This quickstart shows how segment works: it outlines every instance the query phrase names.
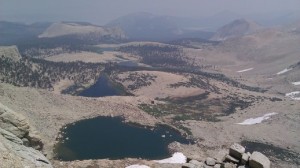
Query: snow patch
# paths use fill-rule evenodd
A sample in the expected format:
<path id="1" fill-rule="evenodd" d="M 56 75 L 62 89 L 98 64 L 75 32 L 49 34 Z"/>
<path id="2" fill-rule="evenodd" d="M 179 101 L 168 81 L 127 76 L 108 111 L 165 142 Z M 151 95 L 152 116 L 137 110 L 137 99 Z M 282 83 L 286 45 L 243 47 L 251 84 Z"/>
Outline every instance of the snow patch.
<path id="1" fill-rule="evenodd" d="M 298 86 L 296 85 L 300 85 L 300 81 L 296 82 L 292 82 L 292 84 Z"/>
<path id="2" fill-rule="evenodd" d="M 260 123 L 265 120 L 269 119 L 272 115 L 276 115 L 278 113 L 272 112 L 274 113 L 269 113 L 264 115 L 264 116 L 256 118 L 252 118 L 244 120 L 242 123 L 238 123 L 236 124 L 243 125 L 252 125 Z"/>
<path id="3" fill-rule="evenodd" d="M 245 72 L 255 69 L 253 68 L 249 68 L 247 69 L 242 70 L 236 72 L 240 73 Z"/>
<path id="4" fill-rule="evenodd" d="M 280 75 L 292 70 L 292 68 L 287 68 L 277 73 L 277 75 Z"/>
<path id="5" fill-rule="evenodd" d="M 141 165 L 135 164 L 137 165 L 131 165 L 124 168 L 150 168 L 150 167 L 145 165 Z"/>
<path id="6" fill-rule="evenodd" d="M 172 157 L 165 159 L 161 160 L 157 160 L 154 162 L 162 163 L 166 163 L 173 164 L 177 163 L 175 164 L 182 164 L 187 162 L 187 158 L 183 153 L 177 152 L 175 153 L 174 153 Z"/>
<path id="7" fill-rule="evenodd" d="M 300 91 L 296 91 L 294 92 L 288 93 L 287 92 L 285 96 L 290 98 L 294 100 L 300 100 Z"/>
<path id="8" fill-rule="evenodd" d="M 187 158 L 184 154 L 180 152 L 177 152 L 173 154 L 172 157 L 161 160 L 155 160 L 153 161 L 159 163 L 163 164 L 161 163 L 176 164 L 182 164 L 187 162 Z M 137 165 L 132 165 L 125 167 L 128 168 L 150 168 L 149 166 L 136 164 Z"/>

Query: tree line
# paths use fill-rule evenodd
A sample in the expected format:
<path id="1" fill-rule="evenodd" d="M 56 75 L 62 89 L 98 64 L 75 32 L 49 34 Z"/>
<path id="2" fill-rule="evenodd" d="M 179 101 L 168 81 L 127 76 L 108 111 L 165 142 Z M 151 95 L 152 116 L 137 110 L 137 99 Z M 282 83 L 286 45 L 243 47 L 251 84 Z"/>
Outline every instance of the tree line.
<path id="1" fill-rule="evenodd" d="M 37 88 L 49 89 L 51 90 L 56 83 L 62 80 L 68 80 L 72 81 L 76 84 L 84 84 L 97 79 L 102 71 L 104 66 L 100 64 L 89 63 L 77 62 L 66 63 L 60 62 L 52 62 L 44 60 L 39 59 L 27 58 L 23 57 L 20 61 L 15 61 L 11 59 L 1 55 L 0 60 L 0 81 L 6 83 L 12 84 L 16 86 L 34 87 Z"/>

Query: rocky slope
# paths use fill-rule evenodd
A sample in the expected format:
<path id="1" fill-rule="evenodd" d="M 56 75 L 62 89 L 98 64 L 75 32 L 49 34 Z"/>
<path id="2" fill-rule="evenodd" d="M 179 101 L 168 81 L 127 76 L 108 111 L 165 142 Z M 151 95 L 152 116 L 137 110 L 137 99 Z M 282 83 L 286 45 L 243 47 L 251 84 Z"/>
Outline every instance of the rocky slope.
<path id="1" fill-rule="evenodd" d="M 0 103 L 0 164 L 2 168 L 21 167 L 35 167 L 52 168 L 51 164 L 45 156 L 39 151 L 43 148 L 43 144 L 40 139 L 36 134 L 36 133 L 33 129 L 29 124 L 25 117 L 11 110 L 7 107 Z"/>

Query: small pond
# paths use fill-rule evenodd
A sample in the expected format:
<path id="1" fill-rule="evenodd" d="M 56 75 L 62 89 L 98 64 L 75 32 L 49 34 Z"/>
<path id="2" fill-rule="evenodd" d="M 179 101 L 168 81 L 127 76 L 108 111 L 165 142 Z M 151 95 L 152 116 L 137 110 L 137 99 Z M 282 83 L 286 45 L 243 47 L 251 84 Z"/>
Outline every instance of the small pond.
<path id="1" fill-rule="evenodd" d="M 79 95 L 79 96 L 90 97 L 96 97 L 113 96 L 121 95 L 125 94 L 123 90 L 115 86 L 109 79 L 106 75 L 101 75 L 95 84 L 90 87 L 89 88 L 82 91 Z"/>
<path id="2" fill-rule="evenodd" d="M 63 131 L 63 137 L 56 146 L 55 151 L 57 159 L 66 161 L 90 159 L 102 159 L 106 158 L 113 159 L 132 158 L 155 159 L 160 159 L 172 156 L 167 149 L 168 144 L 175 141 L 186 144 L 191 142 L 180 135 L 180 133 L 172 129 L 163 126 L 159 126 L 153 129 L 149 129 L 126 123 L 123 122 L 122 118 L 118 117 L 98 117 L 91 119 L 84 120 L 68 125 Z"/>

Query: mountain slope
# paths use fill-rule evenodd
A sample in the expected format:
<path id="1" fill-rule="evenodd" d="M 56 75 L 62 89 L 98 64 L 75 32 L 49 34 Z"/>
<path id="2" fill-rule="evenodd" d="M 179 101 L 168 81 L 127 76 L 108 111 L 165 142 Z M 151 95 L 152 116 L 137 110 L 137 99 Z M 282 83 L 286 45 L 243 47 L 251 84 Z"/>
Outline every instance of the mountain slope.
<path id="1" fill-rule="evenodd" d="M 59 23 L 54 23 L 46 29 L 43 33 L 39 35 L 39 38 L 50 38 L 62 36 L 71 35 L 88 35 L 92 34 L 98 37 L 102 37 L 107 36 L 114 38 L 121 39 L 125 38 L 125 36 L 121 29 L 117 28 L 112 28 L 97 26 L 89 24 L 77 23 L 65 22 L 61 22 Z"/>
<path id="2" fill-rule="evenodd" d="M 139 40 L 144 39 L 150 39 L 150 40 L 154 39 L 158 37 L 165 38 L 171 35 L 172 34 L 180 33 L 176 24 L 172 19 L 164 16 L 157 16 L 147 13 L 133 13 L 135 14 L 130 14 L 119 18 L 115 20 L 108 23 L 108 26 L 120 26 L 126 33 L 130 38 Z"/>
<path id="3" fill-rule="evenodd" d="M 190 37 L 199 38 L 204 38 L 206 39 L 211 37 L 212 33 L 204 31 L 198 30 L 187 29 L 188 25 L 182 25 L 182 19 L 174 17 L 168 16 L 161 16 L 155 15 L 148 13 L 135 13 L 124 16 L 116 19 L 107 24 L 107 26 L 117 26 L 122 28 L 126 33 L 130 39 L 137 40 L 165 41 L 172 40 L 180 38 L 186 38 Z"/>
<path id="4" fill-rule="evenodd" d="M 249 34 L 261 29 L 263 28 L 255 22 L 243 19 L 239 19 L 233 21 L 228 24 L 225 25 L 219 29 L 211 39 L 211 40 L 218 41 L 222 41 L 228 39 L 228 38 L 237 37 Z"/>

